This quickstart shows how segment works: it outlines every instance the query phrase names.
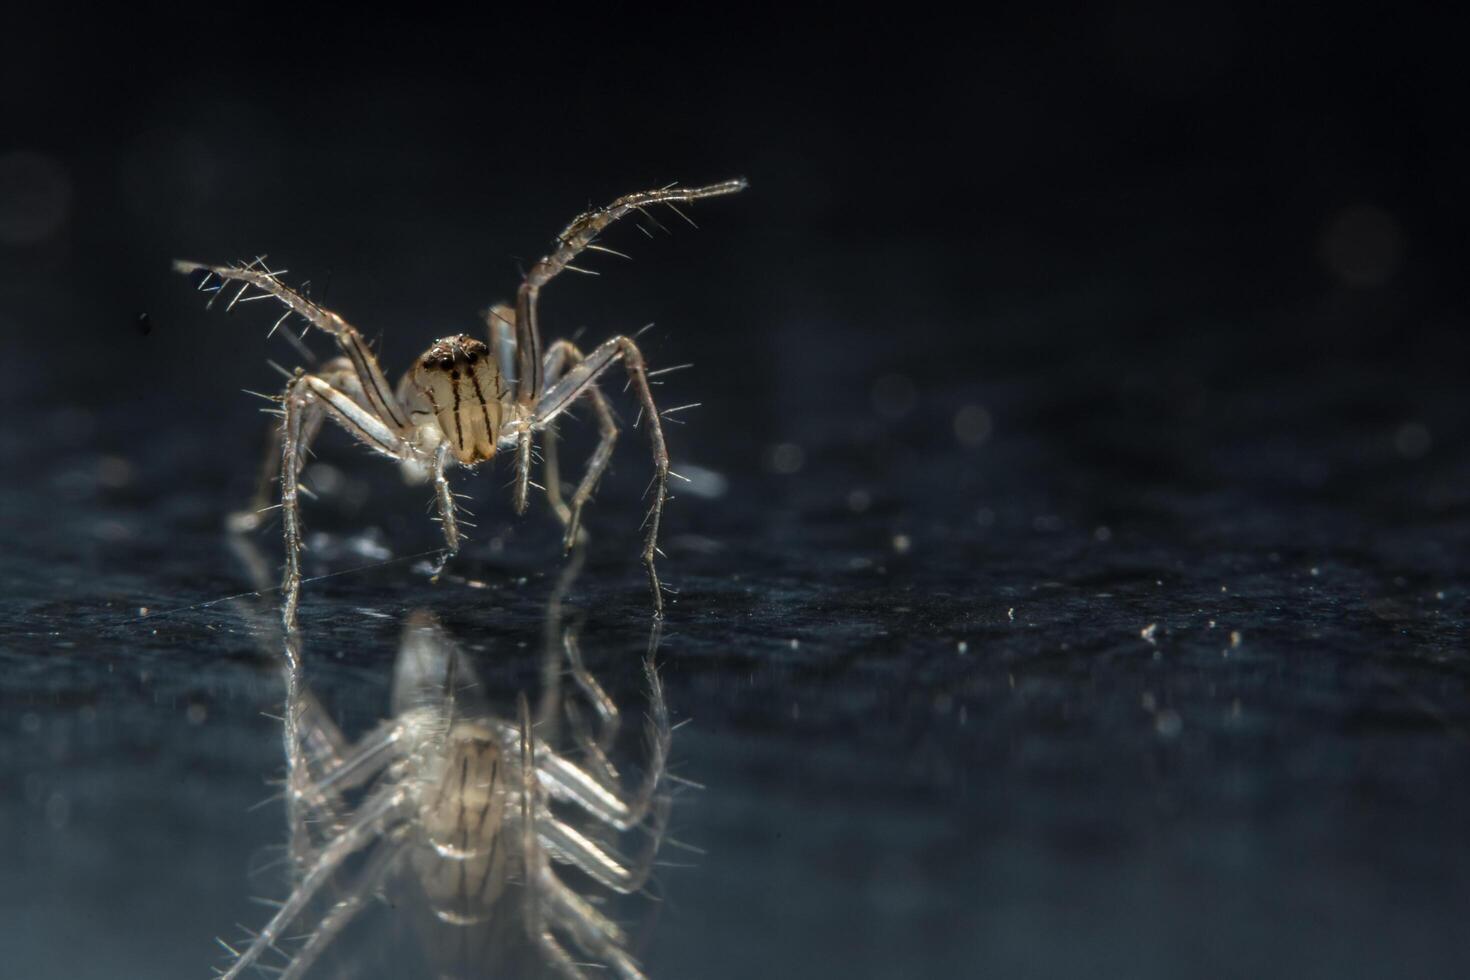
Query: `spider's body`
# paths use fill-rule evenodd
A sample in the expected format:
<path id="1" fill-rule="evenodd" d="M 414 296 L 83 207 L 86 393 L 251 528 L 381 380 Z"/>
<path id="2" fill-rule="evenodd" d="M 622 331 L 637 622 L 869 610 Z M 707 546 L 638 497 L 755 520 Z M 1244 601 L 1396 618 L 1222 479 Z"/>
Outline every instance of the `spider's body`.
<path id="1" fill-rule="evenodd" d="M 215 266 L 192 262 L 176 262 L 179 272 L 205 271 L 201 289 L 241 284 L 230 305 L 271 296 L 287 307 L 282 321 L 294 313 L 334 338 L 343 355 L 312 374 L 298 369 L 283 392 L 279 462 L 270 461 L 261 485 L 266 492 L 279 469 L 281 510 L 286 546 L 283 620 L 288 629 L 295 627 L 300 581 L 299 473 L 304 455 L 324 419 L 332 419 L 371 450 L 401 462 L 409 473 L 432 476 L 448 557 L 458 552 L 460 537 L 456 505 L 445 472 L 452 464 L 473 467 L 508 449 L 516 454 L 515 508 L 521 514 L 528 505 L 534 434 L 546 433 L 546 494 L 563 525 L 568 549 L 579 539 L 581 513 L 609 462 L 618 431 L 617 420 L 596 382 L 615 362 L 622 361 L 649 432 L 656 474 L 642 557 L 652 588 L 656 616 L 662 614 L 662 588 L 654 567 L 663 504 L 667 498 L 669 459 L 643 356 L 632 339 L 620 335 L 585 353 L 570 341 L 558 340 L 543 350 L 536 316 L 540 289 L 564 269 L 576 269 L 570 261 L 587 248 L 611 252 L 594 243 L 603 229 L 619 218 L 659 203 L 668 206 L 741 191 L 746 183 L 739 179 L 699 188 L 666 188 L 626 195 L 606 207 L 579 215 L 558 237 L 556 249 L 533 266 L 519 288 L 515 307 L 497 306 L 487 315 L 490 343 L 461 335 L 435 341 L 393 390 L 363 336 L 341 317 L 289 288 L 261 260 L 242 266 Z M 580 398 L 592 403 L 601 438 L 569 503 L 563 500 L 551 436 L 556 419 Z M 259 498 L 255 510 L 234 521 L 237 527 L 254 527 L 265 508 Z"/>
<path id="2" fill-rule="evenodd" d="M 422 459 L 431 460 L 440 445 L 448 444 L 456 460 L 463 466 L 473 466 L 494 458 L 503 420 L 514 413 L 510 391 L 486 343 L 462 335 L 438 340 L 404 377 L 397 392 L 414 428 L 413 443 Z"/>

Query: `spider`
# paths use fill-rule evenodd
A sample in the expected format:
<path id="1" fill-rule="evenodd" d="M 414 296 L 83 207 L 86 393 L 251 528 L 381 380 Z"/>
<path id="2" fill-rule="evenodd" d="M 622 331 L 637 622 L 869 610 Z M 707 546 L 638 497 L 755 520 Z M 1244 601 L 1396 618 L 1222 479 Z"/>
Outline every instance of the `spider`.
<path id="1" fill-rule="evenodd" d="M 559 596 L 548 615 L 544 689 L 534 719 L 525 693 L 518 694 L 514 718 L 495 715 L 469 661 L 432 614 L 417 610 L 407 620 L 394 670 L 391 717 L 350 745 L 301 679 L 299 634 L 287 633 L 286 793 L 294 887 L 267 924 L 240 950 L 222 977 L 233 980 L 273 950 L 287 956 L 281 978 L 302 978 L 379 893 L 392 889 L 393 906 L 414 915 L 436 975 L 526 975 L 548 969 L 563 980 L 586 980 L 587 974 L 568 948 L 625 980 L 645 980 L 624 930 L 563 879 L 556 865 L 571 867 L 597 886 L 619 893 L 638 892 L 648 878 L 667 823 L 671 798 L 661 791 L 671 740 L 669 718 L 655 661 L 660 627 L 655 622 L 643 666 L 649 693 L 645 774 L 628 790 L 608 754 L 621 724 L 617 706 L 583 664 L 575 630 L 559 628 Z M 617 838 L 634 829 L 647 834 L 638 854 L 626 858 L 616 847 Z M 574 687 L 562 689 L 562 674 L 570 674 Z"/>
<path id="2" fill-rule="evenodd" d="M 265 488 L 279 475 L 285 554 L 282 620 L 288 630 L 295 628 L 301 581 L 300 471 L 302 460 L 324 419 L 331 419 L 372 451 L 400 462 L 410 479 L 432 478 L 446 548 L 439 569 L 460 549 L 459 522 L 446 471 L 455 464 L 472 470 L 502 451 L 516 451 L 514 509 L 522 515 L 528 506 L 534 433 L 546 433 L 549 502 L 564 526 L 567 550 L 579 539 L 581 513 L 609 462 L 620 427 L 597 379 L 617 361 L 622 361 L 640 404 L 639 421 L 647 420 L 655 472 L 642 556 L 653 597 L 655 618 L 663 615 L 663 591 L 655 566 L 658 534 L 671 470 L 662 427 L 642 354 L 632 338 L 617 335 L 586 354 L 569 340 L 557 340 L 543 350 L 537 314 L 539 291 L 564 270 L 590 272 L 570 264 L 585 248 L 622 255 L 595 242 L 603 230 L 620 218 L 662 203 L 681 215 L 676 204 L 739 192 L 747 186 L 743 178 L 695 188 L 667 187 L 625 195 L 607 206 L 580 214 L 557 236 L 555 249 L 532 266 L 519 287 L 515 308 L 499 304 L 486 314 L 491 344 L 462 334 L 437 340 L 392 388 L 362 335 L 340 316 L 290 288 L 260 259 L 244 265 L 217 265 L 177 260 L 174 269 L 184 273 L 205 272 L 198 288 L 217 293 L 233 282 L 241 285 L 228 305 L 273 297 L 286 307 L 276 327 L 294 313 L 335 340 L 343 355 L 316 372 L 294 371 L 280 399 L 279 460 L 273 452 L 261 480 Z M 569 503 L 564 500 L 554 468 L 553 422 L 579 398 L 588 400 L 597 418 L 600 440 Z M 259 514 L 234 523 L 242 528 L 258 523 Z"/>

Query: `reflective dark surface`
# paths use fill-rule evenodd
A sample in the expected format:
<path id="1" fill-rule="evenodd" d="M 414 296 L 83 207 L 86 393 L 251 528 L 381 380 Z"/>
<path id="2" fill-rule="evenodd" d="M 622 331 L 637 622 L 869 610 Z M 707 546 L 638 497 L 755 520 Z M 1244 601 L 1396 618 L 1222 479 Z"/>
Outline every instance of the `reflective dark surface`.
<path id="1" fill-rule="evenodd" d="M 330 280 L 327 302 L 375 337 L 394 373 L 437 335 L 473 329 L 475 311 L 510 294 L 517 266 L 581 207 L 670 174 L 698 180 L 745 172 L 752 191 L 650 241 L 630 228 L 610 244 L 637 257 L 547 295 L 547 329 L 596 339 L 643 323 L 652 368 L 693 361 L 658 393 L 670 405 L 705 403 L 669 432 L 676 469 L 695 478 L 669 507 L 664 576 L 676 590 L 662 645 L 677 774 L 705 787 L 680 794 L 671 834 L 704 852 L 666 853 L 635 948 L 652 977 L 1464 976 L 1470 968 L 1470 661 L 1470 462 L 1462 269 L 1463 161 L 1435 121 L 1441 59 L 1404 41 L 1385 61 L 1370 30 L 1309 71 L 1276 26 L 1229 15 L 1198 28 L 1120 12 L 1057 40 L 1035 24 L 1008 25 L 978 47 L 914 34 L 956 56 L 874 81 L 858 41 L 828 53 L 837 74 L 813 81 L 798 69 L 819 46 L 771 41 L 769 71 L 732 40 L 703 72 L 684 60 L 595 60 L 542 96 L 538 151 L 496 158 L 471 110 L 511 115 L 512 96 L 454 59 L 416 76 L 253 74 L 200 56 L 124 78 L 98 135 L 34 128 L 28 201 L 58 172 L 70 187 L 60 225 L 5 247 L 0 690 L 0 944 L 17 975 L 199 977 L 223 959 L 212 940 L 258 924 L 279 880 L 248 873 L 285 834 L 269 781 L 281 773 L 280 675 L 250 618 L 249 582 L 221 528 L 250 492 L 266 420 L 242 389 L 277 385 L 264 359 L 297 363 L 264 314 L 208 315 L 168 260 L 270 253 L 300 279 Z M 302 615 L 312 685 L 354 732 L 382 717 L 402 617 L 430 608 L 502 691 L 535 686 L 545 600 L 561 563 L 547 510 L 512 520 L 504 467 L 458 476 L 480 528 L 437 586 L 424 569 L 438 542 L 425 493 L 335 435 L 322 438 Z M 649 603 L 635 557 L 648 453 L 630 431 L 588 517 L 592 559 L 573 592 L 589 666 L 617 697 L 636 704 Z M 600 121 L 628 103 L 650 109 L 646 118 Z M 275 528 L 257 539 L 276 562 Z"/>

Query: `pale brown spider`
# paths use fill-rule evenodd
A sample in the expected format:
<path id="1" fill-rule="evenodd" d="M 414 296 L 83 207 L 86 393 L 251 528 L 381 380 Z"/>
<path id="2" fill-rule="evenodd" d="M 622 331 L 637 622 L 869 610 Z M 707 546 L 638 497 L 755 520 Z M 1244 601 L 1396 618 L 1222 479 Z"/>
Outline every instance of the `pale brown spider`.
<path id="1" fill-rule="evenodd" d="M 190 261 L 175 262 L 177 272 L 206 272 L 198 288 L 217 292 L 233 281 L 242 285 L 228 306 L 273 296 L 287 308 L 277 326 L 293 313 L 333 337 L 344 355 L 312 374 L 298 368 L 284 390 L 279 459 L 262 478 L 267 487 L 278 464 L 285 547 L 283 622 L 288 630 L 295 627 L 300 585 L 301 522 L 298 496 L 301 462 L 324 417 L 331 418 L 369 449 L 402 463 L 410 476 L 432 476 L 449 560 L 460 548 L 459 520 L 445 470 L 454 463 L 472 469 L 502 450 L 516 450 L 515 510 L 523 514 L 528 504 L 534 432 L 550 432 L 554 420 L 580 397 L 590 402 L 599 422 L 600 440 L 568 505 L 562 498 L 558 479 L 550 472 L 545 491 L 564 528 L 567 549 L 578 540 L 581 512 L 609 462 L 618 431 L 617 419 L 596 381 L 617 359 L 623 362 L 649 428 L 655 472 L 642 559 L 649 578 L 656 618 L 663 614 L 663 594 L 655 567 L 657 540 L 670 470 L 660 413 L 653 400 L 642 353 L 630 337 L 616 336 L 586 354 L 570 341 L 558 339 L 543 352 L 537 314 L 539 290 L 566 268 L 584 272 L 570 263 L 585 248 L 620 254 L 595 243 L 598 235 L 617 219 L 661 203 L 679 212 L 675 204 L 738 192 L 747 186 L 742 178 L 685 190 L 674 186 L 626 195 L 608 206 L 578 215 L 557 237 L 557 248 L 532 266 L 519 288 L 515 309 L 497 305 L 486 314 L 493 347 L 464 334 L 437 340 L 403 377 L 395 392 L 361 334 L 341 317 L 288 287 L 260 260 L 245 265 L 217 266 Z M 258 521 L 258 515 L 236 522 L 237 528 Z"/>

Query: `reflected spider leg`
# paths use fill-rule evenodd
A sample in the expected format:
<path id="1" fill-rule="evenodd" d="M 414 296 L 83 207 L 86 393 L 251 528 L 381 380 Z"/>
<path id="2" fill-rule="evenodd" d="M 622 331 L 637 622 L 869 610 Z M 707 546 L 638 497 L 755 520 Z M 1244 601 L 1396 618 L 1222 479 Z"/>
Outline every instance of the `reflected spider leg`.
<path id="1" fill-rule="evenodd" d="M 397 825 L 374 850 L 352 884 L 343 895 L 336 900 L 317 926 L 311 932 L 304 943 L 293 955 L 290 962 L 280 976 L 280 980 L 299 980 L 331 944 L 340 932 L 356 918 L 367 902 L 377 894 L 384 883 L 396 870 L 405 852 L 405 840 L 411 828 L 408 823 Z"/>
<path id="2" fill-rule="evenodd" d="M 586 975 L 556 935 L 557 929 L 569 934 L 580 949 L 607 962 L 622 980 L 647 980 L 624 948 L 628 939 L 620 928 L 570 888 L 555 874 L 542 838 L 549 824 L 563 825 L 551 817 L 546 802 L 546 790 L 535 777 L 535 741 L 532 735 L 528 703 L 523 693 L 518 699 L 519 737 L 523 781 L 521 804 L 525 882 L 524 919 L 529 937 L 536 942 L 549 965 L 566 980 L 586 980 Z M 582 868 L 582 863 L 557 851 L 558 858 Z"/>
<path id="3" fill-rule="evenodd" d="M 222 980 L 234 980 L 267 950 L 273 948 L 285 929 L 302 911 L 316 894 L 329 883 L 337 870 L 348 858 L 380 836 L 384 824 L 390 822 L 407 797 L 401 785 L 390 784 L 369 797 L 356 812 L 352 821 L 341 833 L 320 849 L 287 899 L 248 947 L 222 975 Z"/>

